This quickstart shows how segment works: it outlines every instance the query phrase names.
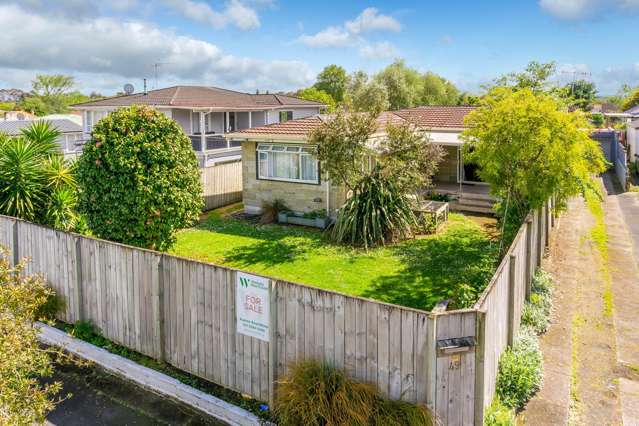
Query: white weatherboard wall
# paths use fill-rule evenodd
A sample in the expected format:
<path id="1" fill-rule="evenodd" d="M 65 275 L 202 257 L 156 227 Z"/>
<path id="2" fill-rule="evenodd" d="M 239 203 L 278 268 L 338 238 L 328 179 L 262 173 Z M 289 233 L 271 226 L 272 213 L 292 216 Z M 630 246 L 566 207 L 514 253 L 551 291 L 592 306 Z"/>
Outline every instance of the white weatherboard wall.
<path id="1" fill-rule="evenodd" d="M 499 357 L 518 331 L 523 304 L 529 289 L 534 268 L 539 265 L 554 218 L 550 203 L 529 216 L 479 301 L 470 309 L 445 312 L 427 312 L 346 295 L 274 279 L 270 297 L 271 336 L 269 342 L 237 333 L 236 316 L 237 270 L 55 230 L 0 215 L 0 245 L 12 248 L 19 256 L 32 258 L 26 272 L 42 274 L 66 302 L 66 308 L 59 318 L 67 322 L 91 320 L 107 338 L 149 356 L 163 360 L 187 372 L 264 401 L 272 401 L 276 384 L 296 361 L 312 359 L 330 363 L 345 370 L 351 377 L 374 385 L 391 398 L 428 404 L 444 425 L 482 425 L 484 408 L 492 401 Z M 477 344 L 464 351 L 452 353 L 439 350 L 438 346 L 450 346 L 449 338 L 477 339 Z"/>

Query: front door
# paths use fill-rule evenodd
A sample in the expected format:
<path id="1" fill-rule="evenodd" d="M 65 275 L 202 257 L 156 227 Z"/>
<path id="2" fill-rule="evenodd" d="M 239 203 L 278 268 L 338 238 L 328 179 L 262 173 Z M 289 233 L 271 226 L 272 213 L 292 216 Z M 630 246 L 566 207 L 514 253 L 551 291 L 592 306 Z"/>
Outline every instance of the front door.
<path id="1" fill-rule="evenodd" d="M 483 184 L 478 172 L 480 167 L 474 163 L 466 161 L 460 149 L 461 166 L 461 170 L 460 170 L 463 183 L 478 184 L 480 183 Z"/>

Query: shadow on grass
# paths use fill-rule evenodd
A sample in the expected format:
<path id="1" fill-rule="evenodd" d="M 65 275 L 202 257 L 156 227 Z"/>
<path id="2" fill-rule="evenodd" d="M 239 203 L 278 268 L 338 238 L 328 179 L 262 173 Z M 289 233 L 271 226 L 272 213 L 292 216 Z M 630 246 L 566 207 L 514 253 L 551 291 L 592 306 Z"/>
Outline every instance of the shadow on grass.
<path id="1" fill-rule="evenodd" d="M 259 264 L 267 267 L 291 262 L 305 256 L 308 252 L 331 243 L 325 240 L 322 232 L 314 230 L 282 225 L 250 223 L 239 219 L 211 217 L 196 228 L 201 230 L 214 232 L 243 237 L 247 237 L 259 241 L 230 249 L 224 256 L 224 261 L 235 265 L 242 266 Z"/>
<path id="2" fill-rule="evenodd" d="M 450 229 L 438 236 L 405 242 L 396 246 L 392 249 L 395 255 L 399 257 L 405 266 L 398 273 L 376 279 L 370 288 L 366 290 L 363 296 L 387 302 L 430 311 L 439 300 L 453 299 L 451 307 L 456 308 L 464 307 L 472 303 L 488 283 L 496 267 L 498 248 L 498 244 L 484 233 L 471 226 L 463 226 Z"/>

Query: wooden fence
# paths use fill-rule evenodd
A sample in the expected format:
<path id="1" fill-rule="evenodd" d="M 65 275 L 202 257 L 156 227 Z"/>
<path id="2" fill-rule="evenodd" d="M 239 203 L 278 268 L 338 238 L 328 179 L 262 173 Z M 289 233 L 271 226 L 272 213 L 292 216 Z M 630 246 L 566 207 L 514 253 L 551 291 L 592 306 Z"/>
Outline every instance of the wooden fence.
<path id="1" fill-rule="evenodd" d="M 275 383 L 296 362 L 306 359 L 322 360 L 344 369 L 350 376 L 374 384 L 389 397 L 428 404 L 447 425 L 481 424 L 484 408 L 492 399 L 499 356 L 518 330 L 522 307 L 533 271 L 541 258 L 552 220 L 549 207 L 536 212 L 522 228 L 487 289 L 472 309 L 443 312 L 426 312 L 272 279 L 270 283 L 271 337 L 269 343 L 236 332 L 236 270 L 55 230 L 0 215 L 0 244 L 14 251 L 14 259 L 30 257 L 26 272 L 42 274 L 66 302 L 66 308 L 59 318 L 67 322 L 90 320 L 109 339 L 205 379 L 265 401 L 272 401 Z"/>
<path id="2" fill-rule="evenodd" d="M 205 167 L 201 169 L 201 180 L 203 187 L 205 205 L 204 210 L 210 210 L 233 203 L 238 202 L 242 200 L 242 171 L 241 160 L 231 162 L 223 163 Z"/>

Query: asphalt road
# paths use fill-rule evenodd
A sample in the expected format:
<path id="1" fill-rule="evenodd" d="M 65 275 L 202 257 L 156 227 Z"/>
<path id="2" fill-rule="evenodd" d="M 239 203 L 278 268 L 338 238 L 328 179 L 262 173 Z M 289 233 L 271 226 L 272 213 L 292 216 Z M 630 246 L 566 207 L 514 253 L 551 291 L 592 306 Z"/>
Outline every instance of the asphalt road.
<path id="1" fill-rule="evenodd" d="M 45 424 L 60 426 L 113 425 L 137 425 L 141 426 L 152 425 L 199 425 L 222 426 L 226 424 L 167 399 L 159 396 L 93 367 L 81 367 L 67 365 L 58 367 L 54 379 L 63 383 L 63 390 L 60 395 L 73 394 L 61 403 L 49 415 Z"/>

